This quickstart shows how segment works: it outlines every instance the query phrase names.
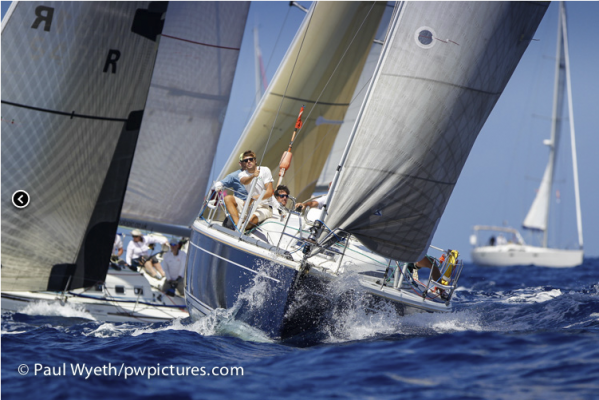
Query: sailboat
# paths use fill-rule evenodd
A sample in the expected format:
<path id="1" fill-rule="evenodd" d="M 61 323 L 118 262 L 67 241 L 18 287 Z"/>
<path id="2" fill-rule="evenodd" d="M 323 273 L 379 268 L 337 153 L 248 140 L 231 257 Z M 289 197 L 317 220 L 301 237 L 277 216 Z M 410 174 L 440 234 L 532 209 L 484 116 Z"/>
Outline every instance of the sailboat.
<path id="1" fill-rule="evenodd" d="M 399 316 L 419 312 L 449 312 L 463 265 L 456 250 L 430 247 L 434 233 L 470 150 L 478 134 L 532 38 L 548 6 L 541 3 L 398 2 L 396 7 L 375 72 L 334 178 L 323 210 L 277 212 L 250 231 L 244 216 L 253 214 L 247 205 L 234 231 L 221 226 L 225 210 L 221 194 L 212 188 L 205 199 L 203 214 L 192 226 L 186 276 L 186 299 L 191 318 L 199 318 L 218 309 L 226 309 L 237 319 L 263 331 L 275 338 L 287 338 L 320 326 L 336 302 L 328 295 L 344 277 L 355 278 L 364 297 L 363 309 L 391 306 Z M 303 137 L 303 157 L 295 157 L 283 180 L 295 198 L 306 198 L 312 193 L 333 141 L 327 142 L 330 132 L 339 126 L 316 125 L 317 117 L 342 121 L 364 61 L 372 43 L 380 15 L 373 22 L 376 3 L 314 3 L 222 174 L 235 170 L 240 151 L 254 149 L 261 165 L 276 169 L 281 153 L 285 151 L 301 105 L 307 105 L 296 143 Z M 410 264 L 426 258 L 439 268 L 439 279 L 432 272 L 416 277 Z M 442 254 L 436 258 L 426 254 L 434 249 Z M 296 60 L 301 76 L 292 73 Z M 302 44 L 312 52 L 301 53 Z M 353 60 L 344 59 L 343 54 L 352 54 Z"/>
<path id="2" fill-rule="evenodd" d="M 35 301 L 80 305 L 98 320 L 155 322 L 188 316 L 183 298 L 166 295 L 140 273 L 127 270 L 109 270 L 110 255 L 118 224 L 186 237 L 201 205 L 193 190 L 204 190 L 208 180 L 198 180 L 196 171 L 210 168 L 228 101 L 248 11 L 249 2 L 67 2 L 50 5 L 39 2 L 13 2 L 2 24 L 2 120 L 9 118 L 15 122 L 2 128 L 2 310 L 18 311 Z M 23 209 L 11 205 L 11 194 L 22 189 L 30 195 L 31 204 Z M 189 160 L 196 162 L 190 170 Z"/>
<path id="3" fill-rule="evenodd" d="M 537 246 L 526 244 L 522 236 L 516 229 L 503 227 L 483 226 L 475 226 L 471 241 L 474 247 L 472 251 L 472 259 L 475 264 L 486 266 L 499 266 L 530 265 L 561 268 L 579 266 L 583 261 L 583 239 L 576 148 L 570 74 L 570 64 L 568 50 L 568 42 L 565 4 L 560 1 L 558 19 L 558 32 L 556 62 L 555 83 L 553 105 L 551 138 L 543 143 L 549 147 L 549 160 L 536 196 L 529 211 L 522 224 L 524 228 L 543 234 L 542 246 Z M 560 140 L 564 97 L 567 92 L 568 118 L 570 126 L 571 143 L 578 238 L 578 249 L 561 249 L 548 247 L 548 227 L 555 172 L 555 166 Z M 482 231 L 491 231 L 499 236 L 493 236 L 492 243 L 477 246 L 478 234 Z M 509 241 L 503 234 L 509 235 Z"/>

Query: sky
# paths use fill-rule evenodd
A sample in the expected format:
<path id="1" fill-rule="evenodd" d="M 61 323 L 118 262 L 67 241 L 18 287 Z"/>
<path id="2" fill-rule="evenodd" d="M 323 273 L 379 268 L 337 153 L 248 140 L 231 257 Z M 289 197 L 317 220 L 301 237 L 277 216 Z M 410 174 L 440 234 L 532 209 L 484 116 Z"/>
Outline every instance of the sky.
<path id="1" fill-rule="evenodd" d="M 558 3 L 552 2 L 535 36 L 501 97 L 480 133 L 467 161 L 433 239 L 433 244 L 439 247 L 457 249 L 466 261 L 471 260 L 469 239 L 474 225 L 503 225 L 519 228 L 533 200 L 548 159 L 548 149 L 541 143 L 550 137 L 550 121 L 553 91 L 557 26 Z M 599 2 L 567 2 L 571 73 L 585 253 L 585 257 L 599 257 L 599 209 L 596 205 L 599 198 L 599 134 L 595 115 L 599 112 L 597 97 L 599 90 L 599 23 Z M 255 105 L 253 28 L 258 27 L 267 80 L 271 79 L 305 16 L 303 11 L 284 2 L 255 2 L 251 4 L 229 105 L 211 175 L 213 180 L 217 177 L 250 117 Z M 560 199 L 552 202 L 552 214 L 550 222 L 550 245 L 574 248 L 577 242 L 575 222 L 569 130 L 565 126 L 558 161 L 557 183 L 560 187 Z M 8 8 L 9 2 L 2 2 L 2 18 Z M 534 239 L 523 233 L 525 240 L 536 243 Z M 308 8 L 311 2 L 300 2 Z"/>

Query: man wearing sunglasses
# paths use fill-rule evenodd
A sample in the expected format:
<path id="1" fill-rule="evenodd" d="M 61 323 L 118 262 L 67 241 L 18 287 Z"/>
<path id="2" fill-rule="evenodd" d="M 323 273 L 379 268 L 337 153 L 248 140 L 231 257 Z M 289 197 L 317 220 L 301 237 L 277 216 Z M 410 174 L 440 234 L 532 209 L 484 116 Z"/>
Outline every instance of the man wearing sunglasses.
<path id="1" fill-rule="evenodd" d="M 280 185 L 276 188 L 275 193 L 275 198 L 279 204 L 278 206 L 278 210 L 280 215 L 285 215 L 287 210 L 286 205 L 287 207 L 287 203 L 290 193 L 290 191 L 288 187 L 284 185 Z"/>
<path id="2" fill-rule="evenodd" d="M 248 199 L 253 202 L 257 200 L 264 191 L 263 199 L 252 216 L 247 226 L 248 230 L 252 228 L 268 218 L 272 216 L 273 207 L 276 207 L 276 203 L 273 198 L 274 191 L 272 174 L 269 168 L 265 166 L 257 167 L 256 154 L 249 150 L 244 152 L 241 161 L 245 166 L 246 170 L 239 173 L 239 180 L 245 187 L 248 192 Z M 238 203 L 237 209 L 229 210 L 231 217 L 236 225 L 239 223 L 239 214 L 241 211 Z M 250 189 L 255 178 L 257 180 L 254 190 L 251 194 Z"/>

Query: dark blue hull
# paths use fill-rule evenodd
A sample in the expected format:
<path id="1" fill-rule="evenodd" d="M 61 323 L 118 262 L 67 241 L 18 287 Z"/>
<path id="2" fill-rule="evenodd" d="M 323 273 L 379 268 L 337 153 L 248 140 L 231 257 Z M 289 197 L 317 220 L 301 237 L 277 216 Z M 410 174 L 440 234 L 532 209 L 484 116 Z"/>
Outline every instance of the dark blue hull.
<path id="1" fill-rule="evenodd" d="M 306 275 L 295 285 L 298 272 L 291 264 L 286 265 L 282 258 L 272 261 L 267 259 L 265 253 L 248 251 L 247 245 L 236 238 L 199 231 L 195 227 L 191 234 L 186 274 L 186 299 L 189 312 L 194 320 L 218 308 L 233 310 L 235 319 L 241 321 L 261 330 L 271 337 L 284 339 L 314 328 L 318 325 L 327 307 L 326 302 L 320 294 L 324 289 L 324 282 Z"/>

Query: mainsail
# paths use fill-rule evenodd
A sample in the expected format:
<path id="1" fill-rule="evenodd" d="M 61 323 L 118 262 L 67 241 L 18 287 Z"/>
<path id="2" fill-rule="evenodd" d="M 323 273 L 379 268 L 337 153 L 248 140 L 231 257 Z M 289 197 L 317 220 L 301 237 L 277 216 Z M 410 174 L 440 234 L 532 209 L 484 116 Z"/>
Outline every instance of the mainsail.
<path id="1" fill-rule="evenodd" d="M 124 202 L 121 222 L 154 222 L 167 225 L 189 226 L 196 217 L 200 209 L 227 107 L 250 2 L 171 2 L 168 9 L 143 122 Z"/>
<path id="2" fill-rule="evenodd" d="M 479 132 L 502 92 L 530 41 L 549 4 L 541 3 L 489 2 L 405 2 L 398 4 L 377 70 L 342 163 L 342 171 L 333 189 L 327 226 L 334 228 L 338 227 L 356 236 L 370 249 L 385 256 L 404 261 L 418 261 L 425 254 L 467 157 Z"/>
<path id="3" fill-rule="evenodd" d="M 161 31 L 165 4 L 145 2 L 13 2 L 2 27 L 2 213 L 2 290 L 63 290 L 68 286 L 79 287 L 104 278 L 116 231 L 132 154 L 138 135 L 156 55 L 156 39 Z M 32 204 L 19 210 L 11 204 L 11 195 L 18 190 L 28 191 Z"/>
<path id="4" fill-rule="evenodd" d="M 293 161 L 283 183 L 290 188 L 292 195 L 305 199 L 311 195 L 334 141 L 339 128 L 338 124 L 315 124 L 318 118 L 335 121 L 343 120 L 385 8 L 385 3 L 361 2 L 320 2 L 311 8 L 267 90 L 221 173 L 221 177 L 239 168 L 238 161 L 239 154 L 250 149 L 256 152 L 260 164 L 268 166 L 276 177 L 282 153 L 288 148 L 300 107 L 305 104 L 304 123 L 293 146 Z"/>

